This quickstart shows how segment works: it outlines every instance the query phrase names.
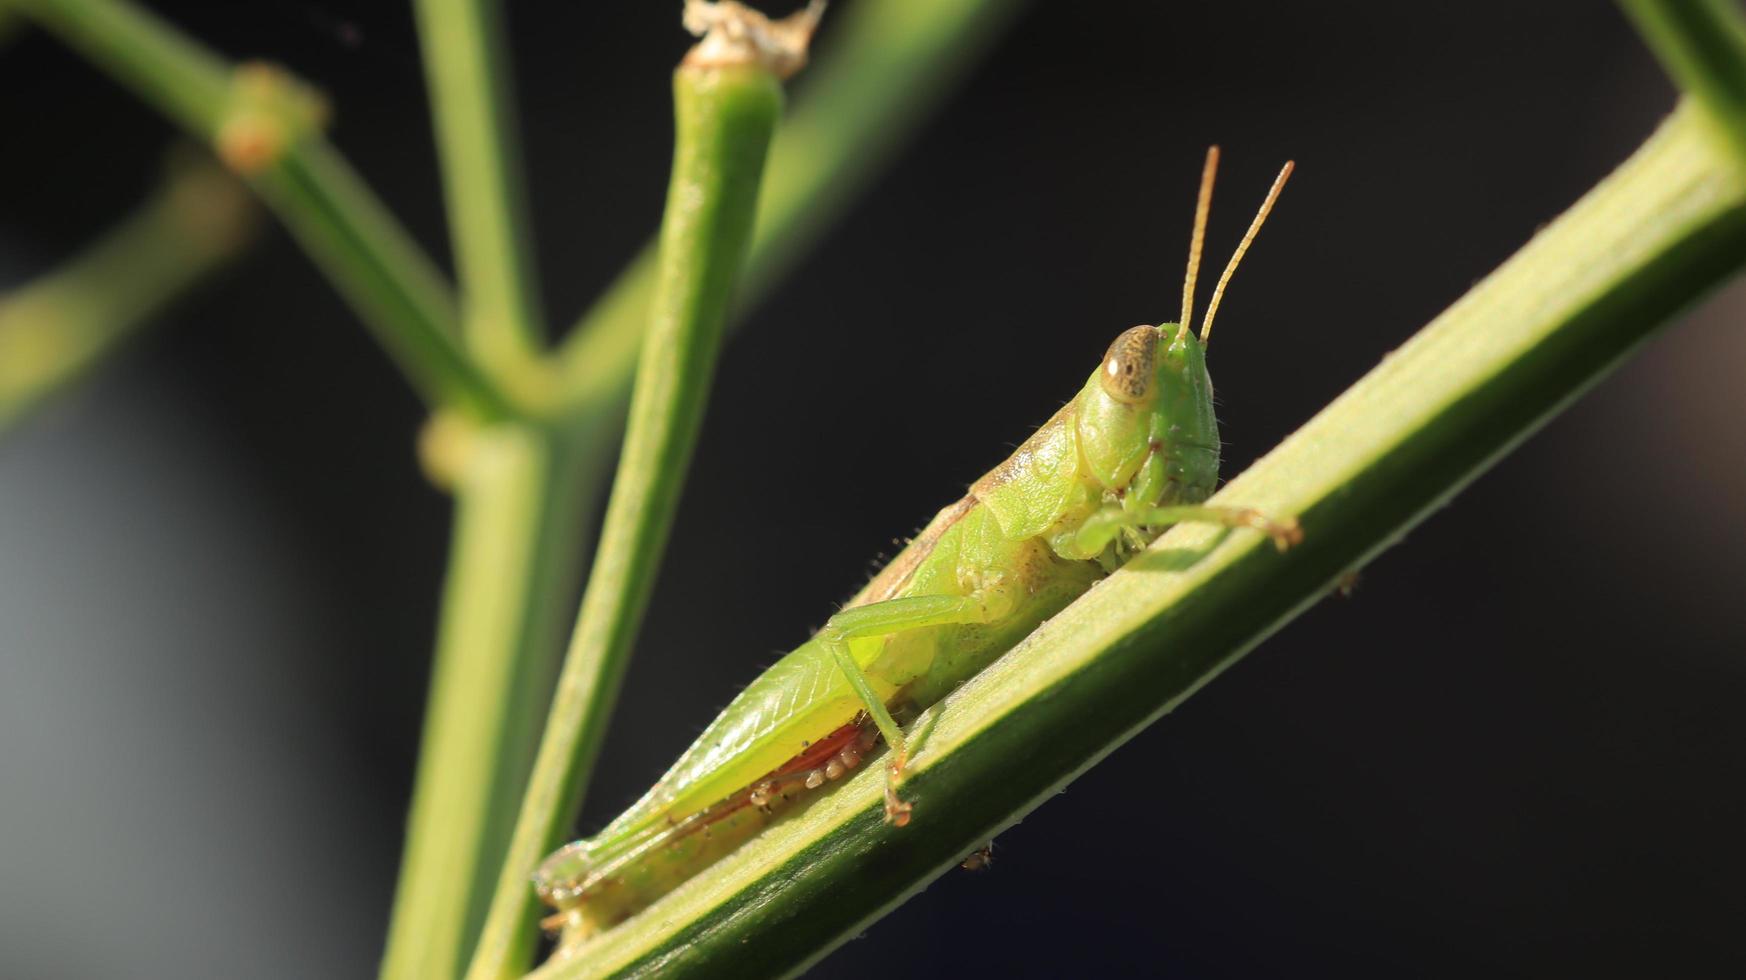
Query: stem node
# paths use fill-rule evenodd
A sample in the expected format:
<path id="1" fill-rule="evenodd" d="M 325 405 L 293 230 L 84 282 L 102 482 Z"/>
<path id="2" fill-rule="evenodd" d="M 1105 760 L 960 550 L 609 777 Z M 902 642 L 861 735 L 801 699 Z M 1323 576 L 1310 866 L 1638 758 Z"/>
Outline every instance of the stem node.
<path id="1" fill-rule="evenodd" d="M 239 65 L 232 74 L 229 102 L 219 120 L 213 139 L 216 154 L 232 169 L 244 177 L 251 177 L 277 164 L 294 144 L 324 127 L 329 115 L 328 103 L 319 94 L 279 66 L 264 62 L 250 62 Z"/>

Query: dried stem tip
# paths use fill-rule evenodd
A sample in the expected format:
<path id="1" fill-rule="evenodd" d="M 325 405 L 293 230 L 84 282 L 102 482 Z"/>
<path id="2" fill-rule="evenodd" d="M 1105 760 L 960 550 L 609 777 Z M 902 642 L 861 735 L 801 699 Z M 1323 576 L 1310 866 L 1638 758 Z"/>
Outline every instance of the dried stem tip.
<path id="1" fill-rule="evenodd" d="M 702 38 L 685 57 L 684 64 L 696 67 L 720 67 L 757 64 L 783 79 L 790 77 L 806 65 L 808 45 L 825 7 L 825 0 L 811 0 L 806 7 L 782 19 L 773 21 L 761 13 L 733 0 L 686 0 L 682 23 L 689 32 Z"/>

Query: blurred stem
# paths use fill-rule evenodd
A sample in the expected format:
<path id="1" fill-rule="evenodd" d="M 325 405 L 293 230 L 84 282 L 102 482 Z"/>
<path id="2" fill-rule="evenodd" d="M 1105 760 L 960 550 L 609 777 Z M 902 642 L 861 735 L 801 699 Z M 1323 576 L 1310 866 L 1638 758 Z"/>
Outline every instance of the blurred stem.
<path id="1" fill-rule="evenodd" d="M 586 418 L 571 426 L 570 436 L 528 424 L 474 431 L 463 422 L 438 415 L 423 440 L 427 464 L 440 471 L 460 459 L 454 540 L 418 767 L 381 977 L 411 979 L 456 977 L 472 952 L 525 784 L 559 649 L 562 621 L 585 546 L 580 533 L 599 483 L 603 440 L 573 438 L 595 432 Z M 463 288 L 463 333 L 474 358 L 511 386 L 525 392 L 533 381 L 539 324 L 500 11 L 492 0 L 419 0 L 417 13 L 447 194 L 452 244 Z"/>
<path id="2" fill-rule="evenodd" d="M 1705 108 L 1742 160 L 1746 162 L 1746 24 L 1736 0 L 1622 0 L 1623 6 L 1671 76 Z"/>
<path id="3" fill-rule="evenodd" d="M 1024 816 L 1141 729 L 1156 720 L 1432 513 L 1637 349 L 1661 323 L 1746 264 L 1746 171 L 1689 105 L 1677 113 L 1627 162 L 1480 284 L 1213 499 L 1301 519 L 1305 542 L 1282 556 L 1255 534 L 1180 525 L 920 719 L 905 792 L 917 816 L 902 830 L 882 822 L 881 767 L 868 766 L 817 804 L 778 822 L 647 910 L 536 975 L 547 980 L 602 976 L 788 975 L 805 969 Z M 1509 528 L 1499 527 L 1494 546 L 1510 547 Z"/>
<path id="4" fill-rule="evenodd" d="M 829 43 L 807 71 L 799 97 L 772 146 L 746 278 L 737 307 L 754 303 L 859 195 L 937 103 L 955 88 L 955 81 L 1022 5 L 1018 0 L 861 0 L 833 13 Z M 657 253 L 652 243 L 642 250 L 563 342 L 558 355 L 566 389 L 583 404 L 618 403 L 626 391 L 655 286 Z"/>
<path id="5" fill-rule="evenodd" d="M 453 407 L 483 421 L 513 417 L 515 410 L 505 395 L 473 362 L 454 336 L 454 304 L 448 286 L 344 159 L 324 142 L 312 141 L 289 152 L 273 167 L 256 175 L 252 182 L 304 248 L 323 270 L 432 407 Z"/>
<path id="6" fill-rule="evenodd" d="M 700 45 L 674 75 L 677 137 L 661 237 L 660 268 L 637 373 L 625 443 L 607 509 L 599 547 L 526 794 L 469 977 L 486 980 L 520 974 L 531 948 L 533 900 L 528 873 L 573 821 L 608 722 L 631 647 L 645 610 L 701 423 L 729 301 L 747 251 L 767 149 L 781 109 L 781 85 L 772 70 L 757 62 L 692 64 Z"/>
<path id="7" fill-rule="evenodd" d="M 455 463 L 456 516 L 423 737 L 399 880 L 381 977 L 417 980 L 458 976 L 481 924 L 523 790 L 555 669 L 564 623 L 585 548 L 585 520 L 591 513 L 606 441 L 564 436 L 521 423 L 475 429 L 463 421 L 439 417 L 423 444 L 427 463 L 440 471 Z"/>
<path id="8" fill-rule="evenodd" d="M 200 138 L 211 141 L 222 159 L 249 179 L 369 326 L 421 394 L 434 406 L 453 406 L 483 420 L 511 414 L 510 402 L 472 363 L 457 341 L 453 298 L 440 274 L 357 176 L 317 133 L 325 110 L 319 99 L 283 72 L 261 65 L 231 66 L 142 9 L 121 0 L 11 0 L 27 14 Z"/>
<path id="9" fill-rule="evenodd" d="M 116 0 L 6 0 L 12 9 L 31 17 L 100 66 L 191 133 L 205 140 L 214 137 L 221 112 L 229 102 L 231 65 L 144 10 Z"/>
<path id="10" fill-rule="evenodd" d="M 191 285 L 239 252 L 255 231 L 255 212 L 246 190 L 231 175 L 203 157 L 174 161 L 166 185 L 138 210 L 66 266 L 0 296 L 0 432 L 11 426 L 48 396 L 78 378 Z"/>
<path id="11" fill-rule="evenodd" d="M 463 332 L 471 352 L 500 378 L 514 378 L 537 369 L 533 360 L 544 341 L 521 169 L 519 140 L 513 103 L 512 68 L 503 38 L 502 11 L 498 0 L 417 0 L 416 9 L 438 145 L 442 159 L 451 236 L 463 298 Z"/>

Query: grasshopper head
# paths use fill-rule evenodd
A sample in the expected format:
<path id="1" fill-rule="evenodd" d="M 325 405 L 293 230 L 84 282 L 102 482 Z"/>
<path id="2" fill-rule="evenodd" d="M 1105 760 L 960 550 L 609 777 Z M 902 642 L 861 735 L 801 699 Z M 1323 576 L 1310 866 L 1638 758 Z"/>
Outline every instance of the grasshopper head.
<path id="1" fill-rule="evenodd" d="M 1198 335 L 1189 328 L 1207 218 L 1219 153 L 1217 146 L 1208 148 L 1196 210 L 1179 323 L 1130 328 L 1115 339 L 1098 371 L 1082 391 L 1077 408 L 1079 447 L 1089 471 L 1104 488 L 1106 497 L 1131 508 L 1200 503 L 1212 494 L 1217 480 L 1220 441 L 1213 411 L 1213 389 L 1205 365 L 1205 348 L 1224 290 L 1276 201 L 1295 164 L 1285 163 L 1216 285 Z"/>
<path id="2" fill-rule="evenodd" d="M 1169 323 L 1160 327 L 1140 325 L 1123 332 L 1110 347 L 1100 367 L 1081 392 L 1076 421 L 1081 456 L 1109 497 L 1144 506 L 1198 502 L 1209 497 L 1215 487 L 1219 464 L 1219 437 L 1213 410 L 1213 389 L 1205 364 L 1204 348 L 1193 335 Z"/>

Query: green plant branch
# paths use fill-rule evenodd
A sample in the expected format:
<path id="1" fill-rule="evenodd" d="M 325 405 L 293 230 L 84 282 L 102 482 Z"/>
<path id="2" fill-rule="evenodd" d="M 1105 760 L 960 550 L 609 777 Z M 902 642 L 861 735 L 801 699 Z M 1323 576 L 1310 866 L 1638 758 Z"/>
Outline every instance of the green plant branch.
<path id="1" fill-rule="evenodd" d="M 852 203 L 994 37 L 1024 5 L 1018 0 L 861 0 L 834 16 L 820 57 L 807 70 L 803 87 L 771 150 L 765 196 L 760 203 L 746 280 L 737 304 L 741 309 L 756 301 L 847 207 Z M 641 251 L 563 341 L 558 354 L 564 384 L 574 400 L 588 407 L 621 402 L 627 388 L 655 284 L 656 258 L 653 243 Z"/>
<path id="2" fill-rule="evenodd" d="M 230 98 L 230 64 L 139 7 L 111 0 L 7 0 L 10 7 L 43 25 L 194 135 L 208 141 L 216 134 L 219 115 Z"/>
<path id="3" fill-rule="evenodd" d="M 454 301 L 443 278 L 358 177 L 318 135 L 322 107 L 319 100 L 283 73 L 259 64 L 234 68 L 145 11 L 121 0 L 11 0 L 17 7 L 198 137 L 212 142 L 219 155 L 248 179 L 357 310 L 414 385 L 431 404 L 455 406 L 481 419 L 510 415 L 510 403 L 465 354 L 456 337 Z"/>
<path id="4" fill-rule="evenodd" d="M 510 382 L 530 371 L 546 332 L 540 315 L 513 100 L 512 67 L 503 39 L 502 10 L 497 0 L 418 0 L 415 6 L 444 178 L 452 243 L 464 305 L 463 333 L 476 359 Z"/>
<path id="5" fill-rule="evenodd" d="M 708 41 L 700 44 L 674 74 L 676 147 L 661 236 L 660 269 L 637 373 L 627 432 L 595 559 L 521 811 L 469 977 L 484 980 L 521 974 L 532 943 L 530 870 L 566 830 L 579 807 L 657 571 L 701 421 L 730 297 L 747 252 L 767 151 L 782 105 L 781 85 L 773 69 L 755 59 L 722 63 L 699 60 Z"/>
<path id="6" fill-rule="evenodd" d="M 443 474 L 452 466 L 457 508 L 430 691 L 399 879 L 381 977 L 412 980 L 458 976 L 481 925 L 521 797 L 553 676 L 599 482 L 593 477 L 611 443 L 514 423 L 476 429 L 463 421 L 438 419 L 423 440 L 427 466 Z"/>
<path id="7" fill-rule="evenodd" d="M 447 285 L 341 156 L 326 144 L 312 141 L 287 153 L 272 169 L 255 175 L 251 182 L 349 302 L 431 406 L 453 406 L 480 420 L 502 419 L 516 414 L 508 398 L 474 363 L 452 333 L 454 306 Z"/>
<path id="8" fill-rule="evenodd" d="M 1178 527 L 920 720 L 905 795 L 915 806 L 915 821 L 901 830 L 882 823 L 881 767 L 870 766 L 813 806 L 779 823 L 641 914 L 536 975 L 548 979 L 605 976 L 781 975 L 799 971 L 863 929 L 1176 705 L 1325 593 L 1336 580 L 1396 541 L 1643 343 L 1654 327 L 1739 269 L 1746 258 L 1746 179 L 1731 152 L 1687 106 L 1617 171 L 1492 275 L 1214 498 L 1301 519 L 1306 541 L 1283 556 L 1253 534 Z"/>
<path id="9" fill-rule="evenodd" d="M 1695 96 L 1711 116 L 1742 160 L 1746 162 L 1746 18 L 1742 17 L 1737 0 L 1622 0 L 1622 5 L 1648 43 L 1681 88 Z"/>
<path id="10" fill-rule="evenodd" d="M 136 211 L 86 251 L 58 270 L 0 295 L 0 431 L 4 431 L 56 391 L 73 382 L 186 289 L 237 254 L 252 236 L 259 220 L 246 190 L 226 171 L 204 156 L 174 161 L 164 186 Z"/>

